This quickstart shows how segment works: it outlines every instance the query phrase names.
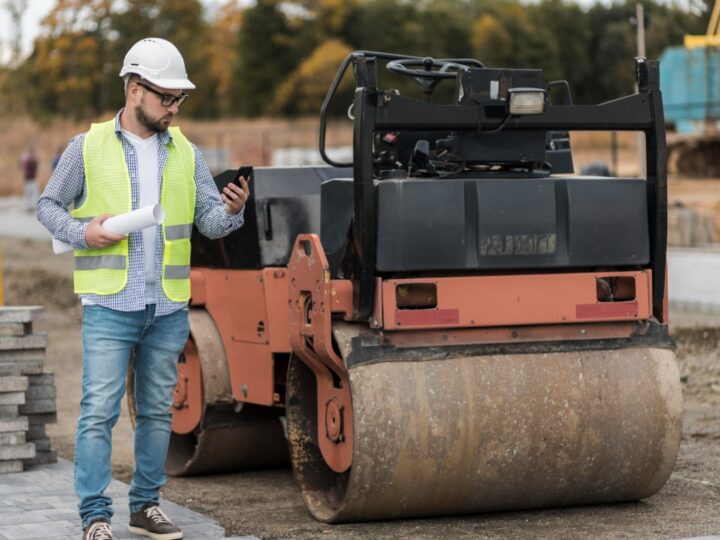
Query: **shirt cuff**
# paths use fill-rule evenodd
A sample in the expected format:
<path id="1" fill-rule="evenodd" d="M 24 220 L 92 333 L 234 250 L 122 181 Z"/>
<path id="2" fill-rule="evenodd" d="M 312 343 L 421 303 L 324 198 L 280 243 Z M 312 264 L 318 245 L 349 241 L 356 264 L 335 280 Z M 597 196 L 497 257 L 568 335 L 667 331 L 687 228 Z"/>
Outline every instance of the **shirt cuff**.
<path id="1" fill-rule="evenodd" d="M 75 249 L 88 249 L 89 247 L 86 241 L 86 230 L 90 223 L 85 223 L 75 220 L 74 220 L 69 224 L 68 232 L 70 243 Z"/>
<path id="2" fill-rule="evenodd" d="M 228 218 L 231 224 L 232 229 L 236 229 L 240 227 L 244 224 L 244 214 L 245 206 L 240 211 L 235 214 L 228 214 Z"/>

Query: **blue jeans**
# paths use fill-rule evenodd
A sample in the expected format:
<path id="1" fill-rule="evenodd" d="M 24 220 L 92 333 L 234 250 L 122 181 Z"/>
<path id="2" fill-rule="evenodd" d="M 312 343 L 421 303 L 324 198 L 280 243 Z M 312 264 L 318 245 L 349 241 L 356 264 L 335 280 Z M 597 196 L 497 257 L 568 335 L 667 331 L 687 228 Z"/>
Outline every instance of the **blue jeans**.
<path id="1" fill-rule="evenodd" d="M 134 349 L 135 395 L 137 412 L 135 432 L 135 468 L 129 494 L 130 512 L 138 511 L 144 504 L 159 501 L 159 489 L 166 481 L 164 467 L 171 430 L 171 415 L 172 393 L 177 377 L 176 364 L 189 333 L 188 312 L 185 308 L 165 316 L 155 317 L 155 304 L 150 304 L 143 311 L 123 312 L 97 306 L 85 306 L 83 312 L 82 338 L 83 342 L 83 369 L 81 410 L 77 428 L 75 454 L 75 489 L 80 500 L 79 511 L 83 528 L 96 519 L 110 520 L 113 514 L 112 499 L 103 494 L 111 479 L 111 431 L 119 416 L 130 353 Z"/>

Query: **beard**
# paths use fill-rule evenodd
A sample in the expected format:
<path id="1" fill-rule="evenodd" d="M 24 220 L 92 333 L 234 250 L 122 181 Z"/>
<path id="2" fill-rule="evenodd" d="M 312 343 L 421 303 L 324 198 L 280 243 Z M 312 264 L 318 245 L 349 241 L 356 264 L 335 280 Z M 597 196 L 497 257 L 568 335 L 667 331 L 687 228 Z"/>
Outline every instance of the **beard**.
<path id="1" fill-rule="evenodd" d="M 152 118 L 146 113 L 144 106 L 144 96 L 139 106 L 135 108 L 135 112 L 136 118 L 140 124 L 153 133 L 161 133 L 167 129 L 172 121 L 173 117 L 173 113 L 168 113 L 157 120 Z"/>

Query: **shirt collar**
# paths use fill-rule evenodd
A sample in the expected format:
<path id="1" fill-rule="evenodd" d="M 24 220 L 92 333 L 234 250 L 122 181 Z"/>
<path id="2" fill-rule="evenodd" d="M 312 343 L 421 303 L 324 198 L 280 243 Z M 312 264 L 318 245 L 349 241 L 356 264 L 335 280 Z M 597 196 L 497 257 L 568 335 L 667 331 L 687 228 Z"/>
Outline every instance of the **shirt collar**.
<path id="1" fill-rule="evenodd" d="M 173 141 L 173 137 L 167 129 L 163 131 L 158 133 L 158 139 L 165 145 L 171 144 Z M 116 134 L 119 139 L 122 137 L 122 129 L 120 121 L 120 118 L 126 108 L 121 108 L 117 114 L 115 118 L 115 130 Z"/>

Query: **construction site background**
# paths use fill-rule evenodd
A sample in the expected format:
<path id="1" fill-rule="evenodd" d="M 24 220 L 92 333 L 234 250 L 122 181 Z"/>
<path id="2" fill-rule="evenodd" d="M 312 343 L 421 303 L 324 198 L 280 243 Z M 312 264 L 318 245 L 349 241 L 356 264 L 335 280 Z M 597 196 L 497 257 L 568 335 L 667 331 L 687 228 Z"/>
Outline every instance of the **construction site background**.
<path id="1" fill-rule="evenodd" d="M 42 23 L 29 55 L 22 50 L 24 19 L 28 3 L 20 0 L 9 0 L 0 6 L 15 23 L 0 56 L 0 116 L 31 116 L 44 122 L 57 116 L 88 120 L 100 116 L 122 103 L 123 90 L 117 76 L 124 54 L 137 39 L 154 35 L 169 39 L 182 51 L 191 79 L 201 82 L 183 108 L 183 117 L 214 118 L 315 115 L 338 64 L 352 50 L 380 50 L 445 58 L 478 58 L 488 66 L 511 68 L 532 66 L 544 70 L 546 80 L 568 79 L 576 103 L 596 103 L 630 93 L 633 87 L 632 59 L 637 53 L 635 42 L 635 0 L 609 3 L 547 0 L 534 1 L 444 0 L 409 2 L 404 0 L 298 1 L 259 0 L 253 3 L 230 0 L 210 3 L 199 0 L 154 1 L 58 0 Z M 657 60 L 666 47 L 681 43 L 685 34 L 701 33 L 710 15 L 708 1 L 680 2 L 644 0 L 646 57 Z M 348 76 L 338 93 L 338 103 L 348 103 L 353 89 Z M 415 91 L 412 80 L 393 81 L 404 95 Z M 332 114 L 344 115 L 345 107 L 338 107 Z M 437 98 L 451 96 L 450 87 Z"/>
<path id="2" fill-rule="evenodd" d="M 200 147 L 212 171 L 216 173 L 245 164 L 257 166 L 274 166 L 308 164 L 319 164 L 317 120 L 309 117 L 295 120 L 270 118 L 203 121 L 181 118 L 177 123 L 186 135 Z M 20 196 L 23 192 L 23 179 L 17 160 L 29 141 L 34 141 L 40 164 L 38 178 L 41 191 L 47 183 L 52 172 L 52 161 L 59 148 L 64 148 L 73 136 L 88 129 L 86 124 L 57 118 L 48 126 L 41 125 L 27 118 L 7 120 L 0 135 L 0 196 Z M 681 178 L 672 174 L 669 179 L 669 245 L 674 246 L 700 246 L 715 243 L 720 237 L 720 183 L 711 179 Z M 584 166 L 599 162 L 607 164 L 619 176 L 638 177 L 637 138 L 634 133 L 616 133 L 614 139 L 610 132 L 575 132 L 570 135 L 576 171 L 580 172 Z M 328 124 L 327 143 L 331 151 L 349 151 L 352 143 L 352 124 L 348 121 L 339 119 Z"/>

